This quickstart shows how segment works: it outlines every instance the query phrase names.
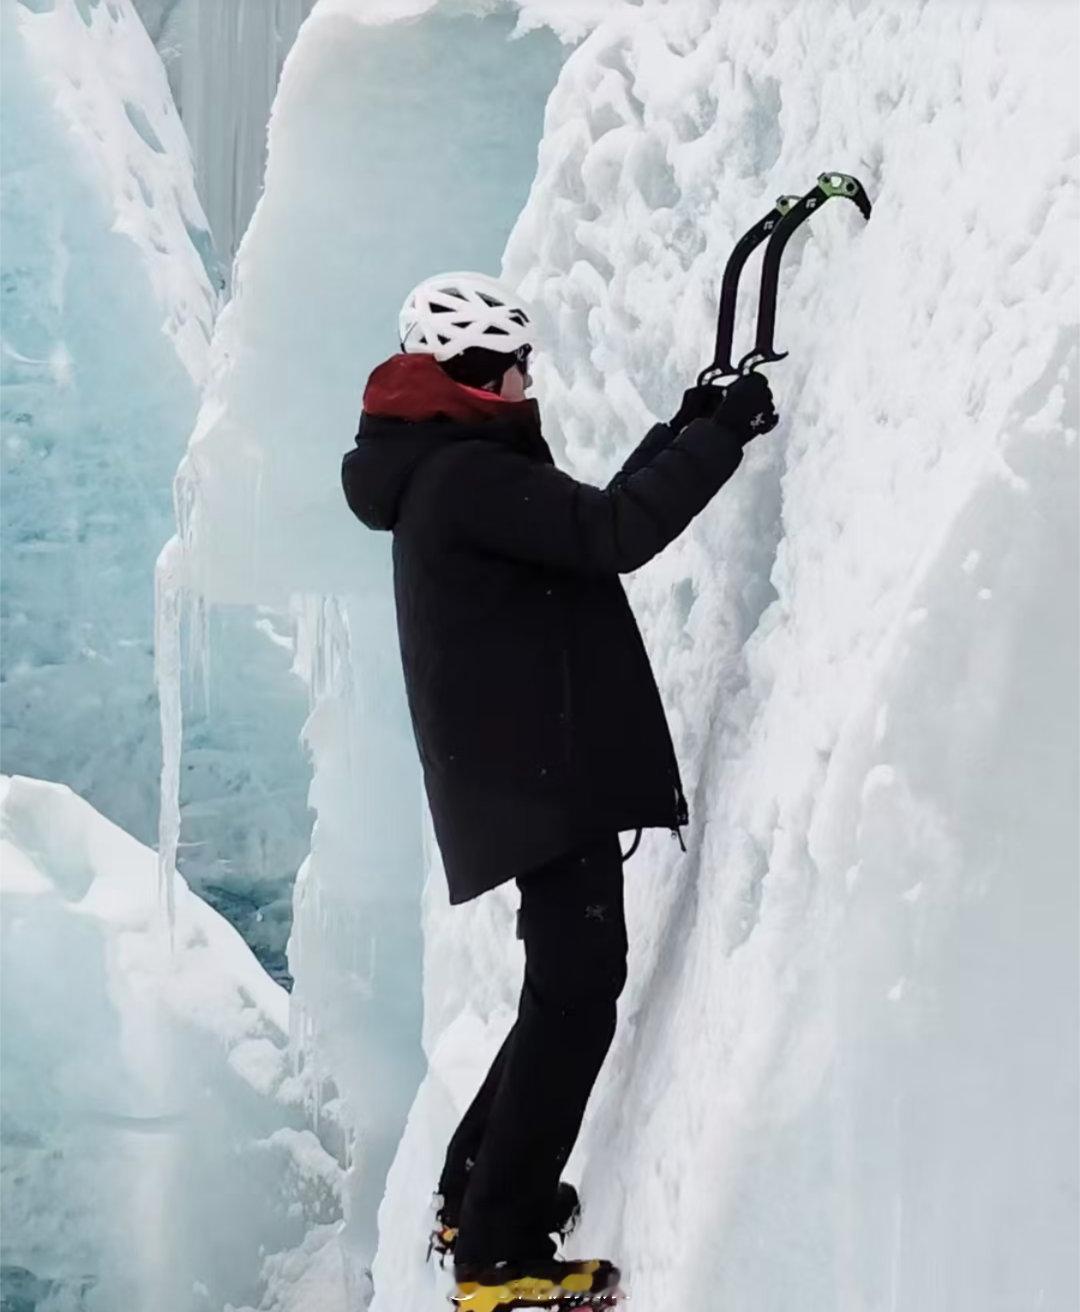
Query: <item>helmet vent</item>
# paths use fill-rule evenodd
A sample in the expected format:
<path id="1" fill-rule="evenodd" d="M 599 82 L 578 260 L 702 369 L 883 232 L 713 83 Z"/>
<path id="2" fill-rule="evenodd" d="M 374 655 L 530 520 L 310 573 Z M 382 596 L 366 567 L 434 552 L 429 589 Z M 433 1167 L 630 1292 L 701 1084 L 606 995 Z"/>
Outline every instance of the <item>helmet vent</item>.
<path id="1" fill-rule="evenodd" d="M 531 344 L 533 313 L 515 290 L 484 274 L 452 271 L 427 279 L 410 293 L 398 317 L 399 337 L 405 352 L 431 353 L 442 363 L 477 347 L 509 356 Z"/>

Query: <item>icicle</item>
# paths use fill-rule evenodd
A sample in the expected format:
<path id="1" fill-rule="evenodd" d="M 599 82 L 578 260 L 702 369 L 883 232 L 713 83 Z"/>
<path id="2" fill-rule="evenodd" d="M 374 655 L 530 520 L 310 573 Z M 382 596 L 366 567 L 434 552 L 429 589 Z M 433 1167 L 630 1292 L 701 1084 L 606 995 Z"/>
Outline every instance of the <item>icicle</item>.
<path id="1" fill-rule="evenodd" d="M 159 702 L 162 749 L 158 836 L 159 889 L 163 897 L 171 940 L 175 924 L 175 895 L 176 861 L 180 830 L 180 763 L 182 744 L 181 645 L 184 556 L 179 538 L 173 536 L 161 551 L 155 566 L 155 633 L 154 670 Z"/>

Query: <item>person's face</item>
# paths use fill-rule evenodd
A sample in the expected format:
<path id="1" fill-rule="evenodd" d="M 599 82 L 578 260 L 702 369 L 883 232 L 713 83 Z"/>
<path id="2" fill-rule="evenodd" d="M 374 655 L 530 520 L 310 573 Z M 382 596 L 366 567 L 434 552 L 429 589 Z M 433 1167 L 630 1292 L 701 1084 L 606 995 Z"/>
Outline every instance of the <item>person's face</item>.
<path id="1" fill-rule="evenodd" d="M 520 401 L 526 399 L 526 391 L 532 384 L 532 378 L 528 371 L 528 361 L 531 353 L 528 347 L 523 347 L 520 356 L 505 373 L 500 384 L 499 394 L 506 399 L 512 401 Z"/>
<path id="2" fill-rule="evenodd" d="M 500 395 L 507 400 L 514 401 L 524 400 L 526 396 L 526 390 L 532 383 L 531 376 L 527 373 L 523 373 L 516 363 L 504 374 L 500 388 Z"/>

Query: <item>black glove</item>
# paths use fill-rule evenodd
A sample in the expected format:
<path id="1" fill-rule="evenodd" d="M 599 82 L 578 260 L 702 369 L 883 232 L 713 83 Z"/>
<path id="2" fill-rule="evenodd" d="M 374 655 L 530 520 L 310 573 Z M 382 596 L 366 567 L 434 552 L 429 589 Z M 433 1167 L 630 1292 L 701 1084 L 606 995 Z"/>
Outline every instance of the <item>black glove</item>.
<path id="1" fill-rule="evenodd" d="M 671 428 L 676 433 L 694 419 L 706 418 L 734 432 L 744 446 L 758 434 L 771 431 L 779 422 L 768 381 L 762 374 L 751 372 L 738 378 L 725 388 L 714 385 L 696 386 L 687 390 L 678 413 L 672 421 Z"/>
<path id="2" fill-rule="evenodd" d="M 704 418 L 712 419 L 723 401 L 725 394 L 723 387 L 712 385 L 700 385 L 687 388 L 679 409 L 669 425 L 673 433 L 677 434 L 695 419 Z"/>
<path id="3" fill-rule="evenodd" d="M 779 421 L 768 380 L 761 373 L 751 372 L 736 379 L 727 389 L 722 403 L 713 416 L 714 422 L 735 432 L 743 446 L 755 437 L 776 427 Z"/>

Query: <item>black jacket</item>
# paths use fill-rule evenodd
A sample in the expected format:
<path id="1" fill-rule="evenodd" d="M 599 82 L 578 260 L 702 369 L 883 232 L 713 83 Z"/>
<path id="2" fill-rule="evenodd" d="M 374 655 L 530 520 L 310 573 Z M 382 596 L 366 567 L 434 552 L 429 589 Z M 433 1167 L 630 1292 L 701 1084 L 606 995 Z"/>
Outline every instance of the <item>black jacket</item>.
<path id="1" fill-rule="evenodd" d="M 641 566 L 674 539 L 736 470 L 742 455 L 737 437 L 707 420 L 696 420 L 675 437 L 667 426 L 654 426 L 605 490 L 580 483 L 556 468 L 541 432 L 535 403 L 516 407 L 516 422 L 431 420 L 413 422 L 362 415 L 356 446 L 343 458 L 342 481 L 351 510 L 370 528 L 392 530 L 397 619 L 408 702 L 452 903 L 462 902 L 556 857 L 591 835 L 649 827 L 675 828 L 687 822 L 687 809 L 664 711 L 638 628 L 618 576 Z"/>

